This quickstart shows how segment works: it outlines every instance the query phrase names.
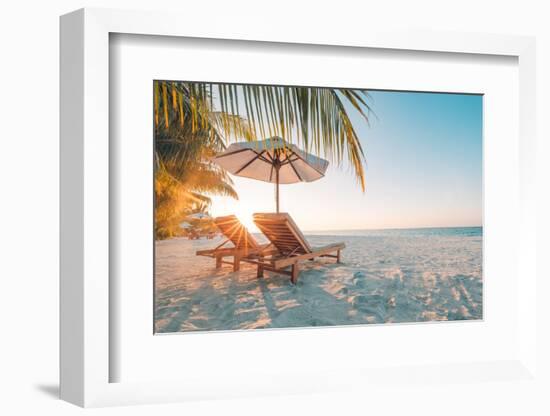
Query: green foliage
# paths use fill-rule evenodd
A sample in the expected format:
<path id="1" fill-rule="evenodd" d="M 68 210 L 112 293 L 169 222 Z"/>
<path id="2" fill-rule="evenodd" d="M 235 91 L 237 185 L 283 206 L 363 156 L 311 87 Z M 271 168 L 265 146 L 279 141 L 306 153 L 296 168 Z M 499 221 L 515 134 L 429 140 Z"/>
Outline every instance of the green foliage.
<path id="1" fill-rule="evenodd" d="M 322 153 L 337 163 L 348 160 L 363 191 L 365 190 L 364 152 L 352 122 L 344 104 L 348 103 L 368 123 L 371 110 L 368 104 L 368 93 L 363 90 L 331 88 L 273 86 L 198 83 L 184 83 L 161 81 L 155 85 L 155 113 L 156 125 L 168 128 L 177 121 L 182 126 L 189 125 L 194 132 L 208 117 L 201 117 L 212 111 L 212 95 L 217 94 L 222 111 L 216 114 L 217 124 L 226 135 L 226 140 L 231 136 L 253 140 L 263 139 L 273 136 L 279 136 L 290 142 L 296 140 L 298 145 L 319 155 Z M 246 117 L 247 123 L 243 123 L 238 114 Z"/>
<path id="2" fill-rule="evenodd" d="M 339 163 L 347 158 L 351 165 L 361 189 L 365 191 L 364 152 L 344 103 L 348 103 L 368 123 L 370 114 L 367 91 L 334 88 L 291 87 L 154 81 L 155 160 L 156 166 L 155 185 L 156 221 L 156 238 L 164 238 L 179 235 L 183 232 L 179 225 L 190 213 L 208 210 L 212 195 L 222 195 L 237 198 L 231 179 L 224 170 L 210 162 L 210 158 L 226 148 L 226 143 L 233 139 L 258 140 L 277 135 L 290 142 L 294 142 L 307 151 L 326 156 Z M 213 108 L 213 94 L 219 98 L 220 112 Z"/>
<path id="3" fill-rule="evenodd" d="M 226 130 L 220 123 L 220 114 L 211 110 L 208 101 L 191 103 L 188 94 L 176 95 L 176 107 L 172 107 L 172 111 L 165 111 L 166 106 L 161 107 L 164 122 L 157 124 L 157 112 L 155 116 L 155 227 L 156 238 L 160 239 L 181 235 L 185 232 L 179 225 L 190 214 L 201 211 L 206 213 L 211 202 L 210 195 L 221 195 L 237 198 L 237 194 L 227 173 L 209 160 L 216 153 L 225 149 L 225 140 L 222 134 L 233 134 L 232 129 Z M 241 131 L 246 132 L 248 127 L 244 121 L 237 117 L 228 116 Z M 155 97 L 160 93 L 168 96 L 168 89 L 162 87 L 163 82 L 155 82 Z M 172 92 L 187 91 L 186 83 L 173 83 Z M 184 116 L 180 119 L 180 108 Z M 194 108 L 200 110 L 194 114 Z M 195 120 L 188 123 L 184 120 Z M 178 97 L 182 97 L 181 103 Z"/>

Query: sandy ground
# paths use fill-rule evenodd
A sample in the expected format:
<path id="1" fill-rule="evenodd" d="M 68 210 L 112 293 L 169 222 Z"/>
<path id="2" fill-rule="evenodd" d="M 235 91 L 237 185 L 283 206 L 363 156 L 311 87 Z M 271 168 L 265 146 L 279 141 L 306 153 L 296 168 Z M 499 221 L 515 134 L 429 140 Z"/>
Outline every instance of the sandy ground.
<path id="1" fill-rule="evenodd" d="M 315 246 L 342 241 L 348 246 L 343 252 L 343 264 L 337 264 L 331 259 L 305 263 L 297 285 L 292 285 L 287 276 L 266 272 L 264 279 L 257 279 L 254 265 L 243 264 L 240 272 L 232 272 L 232 266 L 225 265 L 219 270 L 214 269 L 214 259 L 195 256 L 195 250 L 215 247 L 221 240 L 189 240 L 181 238 L 156 242 L 156 332 L 171 332 L 294 327 L 443 320 L 482 319 L 481 237 L 447 236 L 417 236 L 387 235 L 382 233 L 366 236 L 307 236 L 310 243 Z"/>

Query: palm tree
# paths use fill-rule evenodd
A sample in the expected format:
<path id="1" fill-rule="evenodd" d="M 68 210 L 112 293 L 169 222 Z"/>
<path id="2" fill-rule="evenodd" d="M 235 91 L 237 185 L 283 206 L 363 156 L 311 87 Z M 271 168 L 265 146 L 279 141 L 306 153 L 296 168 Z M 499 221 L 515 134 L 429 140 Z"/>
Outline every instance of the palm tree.
<path id="1" fill-rule="evenodd" d="M 179 225 L 188 215 L 198 212 L 207 212 L 211 201 L 208 195 L 219 194 L 237 198 L 237 194 L 231 186 L 231 181 L 224 172 L 216 171 L 209 166 L 200 162 L 196 165 L 188 164 L 189 174 L 181 178 L 176 178 L 172 176 L 165 170 L 158 171 L 155 176 L 155 231 L 157 239 L 171 237 L 177 235 L 181 232 Z"/>
<path id="2" fill-rule="evenodd" d="M 201 83 L 188 83 L 164 81 L 155 82 L 154 95 L 155 125 L 159 128 L 170 129 L 174 123 L 179 123 L 180 127 L 189 126 L 192 132 L 205 126 L 201 124 L 210 121 L 218 126 L 216 133 L 225 132 L 218 137 L 226 141 L 231 137 L 243 137 L 247 140 L 254 140 L 258 137 L 279 136 L 290 142 L 294 141 L 306 150 L 321 153 L 340 164 L 344 159 L 348 160 L 363 191 L 365 190 L 365 174 L 364 169 L 365 155 L 347 109 L 352 108 L 368 123 L 371 110 L 367 102 L 369 97 L 367 91 L 338 88 L 325 88 Z M 214 114 L 214 96 L 218 98 L 220 111 Z M 241 117 L 246 117 L 246 124 Z"/>
<path id="3" fill-rule="evenodd" d="M 190 213 L 207 210 L 211 202 L 210 195 L 221 195 L 237 198 L 237 194 L 232 186 L 232 181 L 225 171 L 209 161 L 212 156 L 226 148 L 224 134 L 234 134 L 233 128 L 238 128 L 240 133 L 246 137 L 251 134 L 247 125 L 238 117 L 220 114 L 212 109 L 207 102 L 195 102 L 187 96 L 185 100 L 178 99 L 189 90 L 184 83 L 176 83 L 171 91 L 177 93 L 170 112 L 164 112 L 163 124 L 159 123 L 155 115 L 155 228 L 157 238 L 166 238 L 176 235 L 180 232 L 179 223 Z M 221 122 L 224 118 L 232 121 L 230 126 L 224 126 Z M 157 82 L 154 89 L 158 90 Z M 183 120 L 190 120 L 187 124 Z"/>

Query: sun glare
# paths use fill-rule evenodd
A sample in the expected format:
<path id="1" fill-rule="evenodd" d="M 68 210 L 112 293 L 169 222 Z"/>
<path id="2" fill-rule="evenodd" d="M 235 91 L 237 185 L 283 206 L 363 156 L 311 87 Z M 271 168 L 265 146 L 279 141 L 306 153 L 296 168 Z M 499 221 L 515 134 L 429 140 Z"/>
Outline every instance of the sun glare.
<path id="1" fill-rule="evenodd" d="M 257 211 L 252 207 L 242 203 L 236 207 L 235 215 L 244 226 L 251 232 L 257 232 L 259 231 L 253 221 L 253 213 Z"/>

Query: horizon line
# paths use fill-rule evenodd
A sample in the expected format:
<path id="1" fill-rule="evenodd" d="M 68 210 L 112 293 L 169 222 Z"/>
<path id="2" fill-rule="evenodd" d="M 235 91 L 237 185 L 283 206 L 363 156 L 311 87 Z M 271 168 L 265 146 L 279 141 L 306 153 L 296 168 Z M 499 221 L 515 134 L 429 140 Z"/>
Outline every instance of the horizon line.
<path id="1" fill-rule="evenodd" d="M 340 231 L 375 231 L 398 230 L 409 230 L 432 229 L 459 228 L 483 228 L 483 225 L 459 225 L 455 226 L 425 226 L 403 227 L 398 227 L 376 228 L 356 228 L 352 229 L 346 228 L 320 229 L 302 229 L 303 232 L 317 232 Z"/>

